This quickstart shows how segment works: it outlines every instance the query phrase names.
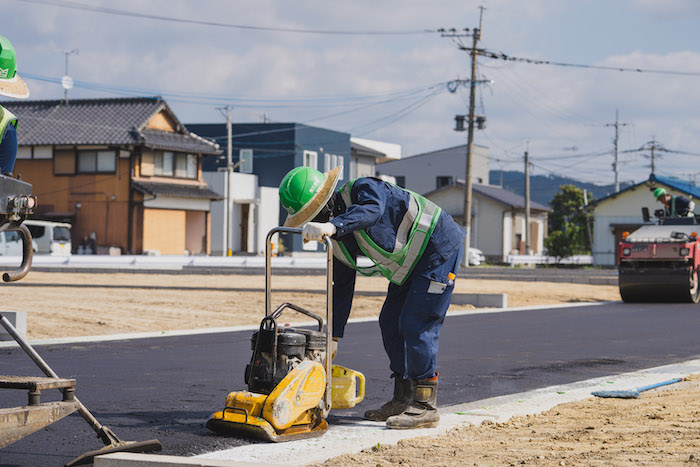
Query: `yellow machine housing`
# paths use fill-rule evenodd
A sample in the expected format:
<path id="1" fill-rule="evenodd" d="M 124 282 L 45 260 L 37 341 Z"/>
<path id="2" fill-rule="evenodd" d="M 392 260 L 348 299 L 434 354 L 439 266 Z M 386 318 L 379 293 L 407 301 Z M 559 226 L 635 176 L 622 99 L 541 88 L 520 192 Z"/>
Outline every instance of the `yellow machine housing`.
<path id="1" fill-rule="evenodd" d="M 321 415 L 320 405 L 325 391 L 326 379 L 325 370 L 320 363 L 312 361 L 303 361 L 282 380 L 269 395 L 240 391 L 231 392 L 226 399 L 226 406 L 223 411 L 214 412 L 207 423 L 207 427 L 213 431 L 224 434 L 245 434 L 252 437 L 276 442 L 322 435 L 327 429 L 327 424 Z"/>

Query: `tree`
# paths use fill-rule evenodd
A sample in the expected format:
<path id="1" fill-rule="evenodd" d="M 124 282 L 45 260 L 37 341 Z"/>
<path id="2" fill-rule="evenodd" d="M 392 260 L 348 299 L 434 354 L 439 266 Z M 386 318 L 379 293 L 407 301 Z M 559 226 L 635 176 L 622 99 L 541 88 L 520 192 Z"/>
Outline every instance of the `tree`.
<path id="1" fill-rule="evenodd" d="M 550 255 L 560 259 L 572 255 L 590 253 L 591 247 L 591 241 L 588 230 L 592 221 L 592 216 L 584 211 L 584 195 L 581 189 L 573 185 L 561 185 L 559 191 L 549 203 L 553 211 L 549 218 L 549 235 L 545 242 L 545 247 Z"/>

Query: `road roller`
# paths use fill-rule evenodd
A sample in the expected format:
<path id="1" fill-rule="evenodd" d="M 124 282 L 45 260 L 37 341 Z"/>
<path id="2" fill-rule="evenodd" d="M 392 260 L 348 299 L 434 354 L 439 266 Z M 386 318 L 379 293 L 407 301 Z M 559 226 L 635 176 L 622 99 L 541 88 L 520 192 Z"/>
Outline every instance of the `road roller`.
<path id="1" fill-rule="evenodd" d="M 658 220 L 654 223 L 644 225 L 630 234 L 624 233 L 618 249 L 619 269 L 619 289 L 623 302 L 684 302 L 697 303 L 700 299 L 700 282 L 698 278 L 700 265 L 700 243 L 697 236 L 700 231 L 700 222 L 696 216 L 686 217 L 663 217 L 663 210 L 658 210 L 654 213 Z M 645 207 L 643 214 L 645 221 L 649 221 L 649 214 Z"/>

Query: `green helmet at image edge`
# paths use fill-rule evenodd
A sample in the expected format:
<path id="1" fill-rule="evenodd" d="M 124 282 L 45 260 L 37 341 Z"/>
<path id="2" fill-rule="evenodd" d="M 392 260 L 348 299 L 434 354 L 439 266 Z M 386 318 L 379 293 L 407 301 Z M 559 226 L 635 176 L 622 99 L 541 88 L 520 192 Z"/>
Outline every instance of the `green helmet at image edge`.
<path id="1" fill-rule="evenodd" d="M 0 79 L 11 79 L 15 77 L 17 65 L 15 49 L 7 38 L 0 36 Z"/>
<path id="2" fill-rule="evenodd" d="M 285 176 L 280 185 L 279 192 L 280 200 L 283 206 L 290 215 L 294 215 L 302 209 L 312 199 L 324 182 L 325 176 L 317 170 L 309 167 L 297 167 L 291 171 Z"/>
<path id="3" fill-rule="evenodd" d="M 666 190 L 663 188 L 658 188 L 654 190 L 653 194 L 655 199 L 657 199 L 657 200 L 662 196 L 666 194 Z"/>

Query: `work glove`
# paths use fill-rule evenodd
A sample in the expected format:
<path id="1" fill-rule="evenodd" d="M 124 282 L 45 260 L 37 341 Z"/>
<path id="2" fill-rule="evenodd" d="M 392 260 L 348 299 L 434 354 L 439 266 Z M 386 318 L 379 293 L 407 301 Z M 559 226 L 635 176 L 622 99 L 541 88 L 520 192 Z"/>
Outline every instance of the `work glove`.
<path id="1" fill-rule="evenodd" d="M 302 233 L 302 237 L 305 242 L 312 241 L 322 241 L 324 236 L 331 236 L 336 233 L 336 229 L 335 225 L 329 222 L 324 223 L 308 222 L 303 228 Z"/>
<path id="2" fill-rule="evenodd" d="M 338 340 L 334 338 L 331 343 L 331 360 L 334 360 L 337 354 L 338 348 Z"/>

